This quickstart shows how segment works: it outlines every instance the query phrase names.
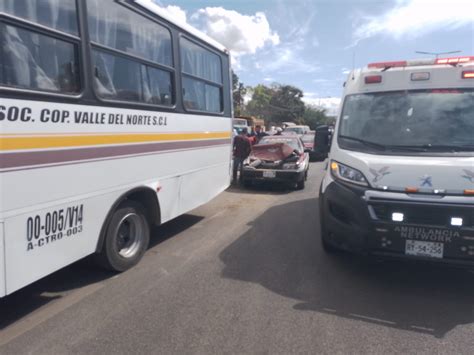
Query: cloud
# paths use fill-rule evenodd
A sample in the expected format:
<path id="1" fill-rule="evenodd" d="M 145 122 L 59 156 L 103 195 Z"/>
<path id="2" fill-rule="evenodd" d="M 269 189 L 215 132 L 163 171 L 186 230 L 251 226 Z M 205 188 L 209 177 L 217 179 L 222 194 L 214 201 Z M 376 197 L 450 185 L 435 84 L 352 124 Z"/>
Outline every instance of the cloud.
<path id="1" fill-rule="evenodd" d="M 187 17 L 186 12 L 179 7 L 179 6 L 170 5 L 168 6 L 163 8 L 169 15 L 177 21 L 183 23 L 187 23 Z"/>
<path id="2" fill-rule="evenodd" d="M 178 22 L 185 24 L 187 23 L 187 16 L 186 11 L 185 11 L 178 6 L 171 5 L 165 6 L 164 7 L 160 0 L 147 0 L 151 3 L 155 3 L 153 4 L 157 6 L 162 10 L 165 11 L 171 18 Z"/>
<path id="3" fill-rule="evenodd" d="M 341 99 L 336 97 L 321 97 L 316 93 L 308 92 L 304 94 L 303 101 L 307 104 L 314 107 L 319 108 L 324 108 L 329 116 L 336 116 L 340 105 Z"/>
<path id="4" fill-rule="evenodd" d="M 277 72 L 281 74 L 304 73 L 309 74 L 317 72 L 321 70 L 319 63 L 313 60 L 308 60 L 302 57 L 303 49 L 297 45 L 291 44 L 285 44 L 274 49 L 269 57 L 268 62 L 264 65 L 262 65 L 262 70 L 266 72 Z"/>
<path id="5" fill-rule="evenodd" d="M 362 24 L 355 29 L 354 36 L 355 45 L 361 40 L 381 34 L 385 34 L 393 37 L 399 39 L 406 37 L 411 38 L 415 38 L 439 29 L 449 30 L 458 28 L 465 25 L 474 24 L 474 0 L 397 0 L 395 7 L 382 15 L 372 16 L 363 16 L 361 20 Z"/>
<path id="6" fill-rule="evenodd" d="M 312 80 L 313 83 L 322 84 L 329 83 L 327 82 L 332 82 L 333 80 L 321 78 L 317 78 Z"/>
<path id="7" fill-rule="evenodd" d="M 263 12 L 258 12 L 251 16 L 245 15 L 232 10 L 227 10 L 221 7 L 206 7 L 208 8 L 198 10 L 195 14 L 192 15 L 191 19 L 199 23 L 199 27 L 205 31 L 208 35 L 224 45 L 236 56 L 248 54 L 255 54 L 257 50 L 262 48 L 266 45 L 278 45 L 280 41 L 279 35 L 275 32 L 271 30 L 268 20 Z"/>

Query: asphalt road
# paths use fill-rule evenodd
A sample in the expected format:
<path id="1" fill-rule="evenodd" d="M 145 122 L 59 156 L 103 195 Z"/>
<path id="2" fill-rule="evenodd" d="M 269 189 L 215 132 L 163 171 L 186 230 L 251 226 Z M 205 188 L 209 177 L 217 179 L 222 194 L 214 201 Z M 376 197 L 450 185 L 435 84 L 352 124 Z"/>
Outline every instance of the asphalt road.
<path id="1" fill-rule="evenodd" d="M 79 262 L 44 279 L 0 301 L 0 354 L 130 353 L 198 354 L 225 353 L 329 353 L 354 354 L 383 353 L 474 354 L 474 273 L 468 270 L 365 259 L 348 255 L 327 255 L 321 250 L 318 228 L 318 191 L 323 164 L 312 164 L 308 184 L 304 191 L 289 191 L 280 187 L 246 190 L 231 188 L 211 202 L 157 229 L 147 254 L 137 267 L 119 275 L 97 270 L 86 261 Z"/>

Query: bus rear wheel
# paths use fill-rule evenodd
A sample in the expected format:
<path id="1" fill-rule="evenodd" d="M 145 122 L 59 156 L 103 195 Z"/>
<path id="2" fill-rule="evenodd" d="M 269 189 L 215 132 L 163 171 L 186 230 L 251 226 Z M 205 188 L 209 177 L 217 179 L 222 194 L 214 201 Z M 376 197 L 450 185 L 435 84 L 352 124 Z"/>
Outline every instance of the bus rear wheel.
<path id="1" fill-rule="evenodd" d="M 143 256 L 148 247 L 150 236 L 150 230 L 148 221 L 147 221 L 143 207 L 139 204 L 133 201 L 126 201 L 117 208 L 112 216 L 106 230 L 106 234 L 103 247 L 99 257 L 99 261 L 101 265 L 110 270 L 121 272 L 126 270 L 137 264 Z"/>

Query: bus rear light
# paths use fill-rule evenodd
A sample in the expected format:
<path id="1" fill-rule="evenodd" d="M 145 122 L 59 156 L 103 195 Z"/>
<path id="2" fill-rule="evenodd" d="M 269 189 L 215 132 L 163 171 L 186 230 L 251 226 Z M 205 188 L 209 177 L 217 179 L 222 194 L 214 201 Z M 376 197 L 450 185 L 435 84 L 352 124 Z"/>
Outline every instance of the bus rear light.
<path id="1" fill-rule="evenodd" d="M 464 195 L 467 195 L 474 196 L 474 189 L 468 189 L 464 190 Z"/>
<path id="2" fill-rule="evenodd" d="M 405 190 L 406 193 L 415 193 L 419 192 L 419 189 L 416 187 L 406 187 Z"/>
<path id="3" fill-rule="evenodd" d="M 469 70 L 471 71 L 463 71 L 462 74 L 462 78 L 465 79 L 474 79 L 474 70 Z"/>
<path id="4" fill-rule="evenodd" d="M 422 81 L 429 80 L 430 78 L 430 73 L 428 72 L 418 72 L 416 73 L 412 73 L 411 76 L 411 81 Z"/>
<path id="5" fill-rule="evenodd" d="M 370 84 L 381 83 L 382 81 L 382 76 L 380 75 L 373 75 L 371 76 L 366 76 L 365 79 L 365 84 Z"/>

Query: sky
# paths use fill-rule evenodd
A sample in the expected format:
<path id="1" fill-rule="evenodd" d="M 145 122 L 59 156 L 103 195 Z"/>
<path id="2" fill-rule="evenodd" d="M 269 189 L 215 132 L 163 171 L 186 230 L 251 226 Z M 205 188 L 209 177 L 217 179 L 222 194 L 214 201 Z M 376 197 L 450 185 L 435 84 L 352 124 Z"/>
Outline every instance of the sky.
<path id="1" fill-rule="evenodd" d="M 419 54 L 415 51 L 436 52 L 461 51 L 460 55 L 474 55 L 474 0 L 173 0 L 149 0 L 155 2 L 177 19 L 186 22 L 212 37 L 227 47 L 232 53 L 233 69 L 245 85 L 269 84 L 276 83 L 293 85 L 303 90 L 305 103 L 325 107 L 331 115 L 335 112 L 342 94 L 342 86 L 351 68 L 364 66 L 371 62 L 399 60 L 432 57 L 429 55 Z"/>

